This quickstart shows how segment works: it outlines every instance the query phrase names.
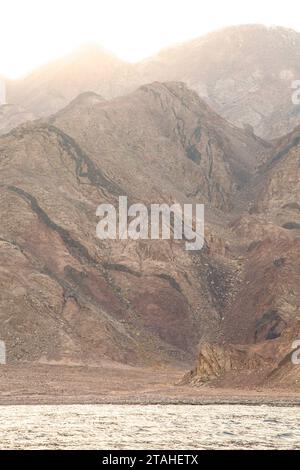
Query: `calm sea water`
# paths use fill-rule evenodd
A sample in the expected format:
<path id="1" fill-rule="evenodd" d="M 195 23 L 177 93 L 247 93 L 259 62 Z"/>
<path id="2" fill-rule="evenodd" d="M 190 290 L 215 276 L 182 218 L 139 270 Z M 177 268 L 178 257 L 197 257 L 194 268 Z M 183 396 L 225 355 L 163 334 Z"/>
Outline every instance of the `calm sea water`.
<path id="1" fill-rule="evenodd" d="M 57 406 L 0 406 L 0 449 L 153 449 L 273 449 L 300 449 L 300 407 L 285 407 L 222 405 L 191 406 L 187 405 L 150 405 L 146 406 L 134 405 L 61 405 Z"/>

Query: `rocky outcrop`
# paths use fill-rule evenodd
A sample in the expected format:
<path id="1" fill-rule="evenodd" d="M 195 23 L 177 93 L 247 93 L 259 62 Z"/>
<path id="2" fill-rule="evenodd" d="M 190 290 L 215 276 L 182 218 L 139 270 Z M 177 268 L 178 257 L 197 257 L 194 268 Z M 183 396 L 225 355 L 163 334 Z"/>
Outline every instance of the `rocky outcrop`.
<path id="1" fill-rule="evenodd" d="M 180 383 L 181 385 L 186 384 L 199 385 L 211 382 L 219 378 L 223 377 L 229 372 L 239 373 L 237 372 L 255 371 L 262 367 L 266 366 L 266 360 L 256 352 L 250 350 L 244 346 L 225 344 L 213 344 L 205 343 L 201 345 L 195 369 L 185 375 Z"/>

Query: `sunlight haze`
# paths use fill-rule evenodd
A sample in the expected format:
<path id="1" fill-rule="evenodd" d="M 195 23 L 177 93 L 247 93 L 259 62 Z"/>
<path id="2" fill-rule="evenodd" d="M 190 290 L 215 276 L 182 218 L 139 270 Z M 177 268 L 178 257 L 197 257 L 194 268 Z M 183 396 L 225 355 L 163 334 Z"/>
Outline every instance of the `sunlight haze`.
<path id="1" fill-rule="evenodd" d="M 1 43 L 0 64 L 0 74 L 13 78 L 19 77 L 28 73 L 37 67 L 70 52 L 83 44 L 94 43 L 102 46 L 124 60 L 134 62 L 156 53 L 162 48 L 199 36 L 215 29 L 236 24 L 249 23 L 260 23 L 268 25 L 280 25 L 300 30 L 300 20 L 295 13 L 298 3 L 294 0 L 286 0 L 283 12 L 281 2 L 258 1 L 218 0 L 203 1 L 199 0 L 188 0 L 175 2 L 171 0 L 129 0 L 125 2 L 121 0 L 44 0 L 12 0 L 5 2 L 0 0 L 2 21 L 0 32 Z"/>

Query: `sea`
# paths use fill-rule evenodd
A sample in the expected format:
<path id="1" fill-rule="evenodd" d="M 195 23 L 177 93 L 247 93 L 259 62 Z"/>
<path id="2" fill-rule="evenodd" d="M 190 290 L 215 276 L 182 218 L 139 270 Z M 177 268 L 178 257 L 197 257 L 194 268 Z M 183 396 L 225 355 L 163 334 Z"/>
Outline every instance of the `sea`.
<path id="1" fill-rule="evenodd" d="M 300 407 L 257 405 L 219 405 L 42 405 L 0 406 L 0 449 L 64 449 L 133 450 L 137 449 L 176 450 L 229 449 L 300 449 Z"/>

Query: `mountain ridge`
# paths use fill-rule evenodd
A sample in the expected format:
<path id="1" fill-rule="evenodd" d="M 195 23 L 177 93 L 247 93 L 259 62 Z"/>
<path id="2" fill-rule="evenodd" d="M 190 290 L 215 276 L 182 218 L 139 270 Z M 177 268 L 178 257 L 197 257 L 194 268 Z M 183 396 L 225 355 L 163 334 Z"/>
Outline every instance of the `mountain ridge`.
<path id="1" fill-rule="evenodd" d="M 214 110 L 239 127 L 252 126 L 255 133 L 266 140 L 270 140 L 286 134 L 300 123 L 300 107 L 292 103 L 292 82 L 299 79 L 300 75 L 299 59 L 300 33 L 284 27 L 268 27 L 261 25 L 240 25 L 222 29 L 166 49 L 154 56 L 135 64 L 129 64 L 100 50 L 93 48 L 92 54 L 88 54 L 82 49 L 59 61 L 44 67 L 25 78 L 8 84 L 8 100 L 11 104 L 24 107 L 29 112 L 38 117 L 49 115 L 64 107 L 79 94 L 86 91 L 93 91 L 108 99 L 125 94 L 146 83 L 157 81 L 183 81 L 205 99 Z M 87 59 L 92 55 L 92 60 Z"/>

